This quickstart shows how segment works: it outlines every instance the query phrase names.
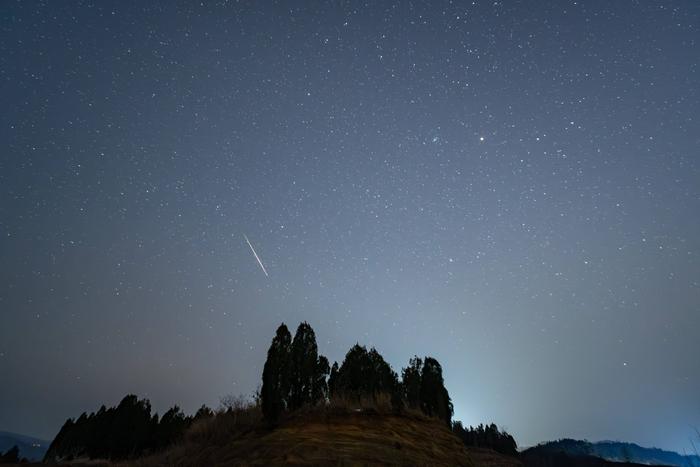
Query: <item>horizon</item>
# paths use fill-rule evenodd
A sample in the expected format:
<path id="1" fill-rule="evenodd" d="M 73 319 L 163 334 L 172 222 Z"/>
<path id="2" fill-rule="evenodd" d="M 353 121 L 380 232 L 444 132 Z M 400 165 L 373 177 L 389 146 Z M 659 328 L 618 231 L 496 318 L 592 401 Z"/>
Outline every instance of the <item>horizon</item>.
<path id="1" fill-rule="evenodd" d="M 636 444 L 641 447 L 651 449 L 659 449 L 672 452 L 685 456 L 699 456 L 694 452 L 684 452 L 661 446 L 642 444 L 634 440 L 618 439 L 594 439 L 584 436 L 579 437 L 563 435 L 549 439 L 545 439 L 529 444 L 523 444 L 516 438 L 519 451 L 541 444 L 562 439 L 571 439 L 593 443 L 603 443 L 607 442 Z M 243 397 L 248 400 L 253 400 L 254 392 L 247 394 L 223 394 L 210 404 L 205 402 L 192 405 L 189 409 L 176 401 L 171 403 L 160 401 L 156 403 L 146 395 L 134 394 L 138 397 L 148 399 L 153 407 L 153 413 L 161 415 L 170 408 L 176 405 L 183 409 L 185 414 L 194 414 L 202 404 L 214 409 L 221 407 L 221 400 L 227 396 Z M 0 430 L 8 433 L 17 434 L 45 441 L 51 442 L 67 418 L 75 419 L 82 413 L 96 413 L 102 405 L 108 407 L 116 407 L 125 394 L 111 401 L 104 401 L 96 406 L 73 413 L 63 420 L 53 434 L 46 437 L 9 430 Z M 508 423 L 500 423 L 493 420 L 485 420 L 469 422 L 459 416 L 461 412 L 455 404 L 453 420 L 463 422 L 464 427 L 495 423 L 502 429 L 508 430 Z M 331 363 L 336 361 L 340 364 L 343 360 L 344 354 L 336 360 L 330 359 Z M 445 374 L 446 387 L 449 391 L 449 375 Z M 359 342 L 355 342 L 368 348 L 375 347 Z M 392 368 L 400 374 L 400 369 L 392 364 Z M 689 441 L 690 448 L 693 448 L 692 441 Z M 694 439 L 689 436 L 689 440 Z"/>
<path id="2" fill-rule="evenodd" d="M 292 4 L 274 2 L 193 4 L 86 2 L 4 2 L 0 38 L 0 140 L 4 149 L 0 163 L 0 373 L 8 383 L 0 387 L 0 427 L 33 436 L 55 435 L 66 419 L 117 402 L 128 393 L 148 398 L 160 414 L 175 403 L 189 413 L 228 394 L 252 394 L 260 383 L 265 354 L 278 324 L 308 321 L 316 331 L 319 353 L 339 363 L 354 342 L 376 348 L 399 374 L 412 356 L 434 356 L 442 365 L 457 419 L 468 425 L 493 422 L 513 435 L 519 446 L 559 439 L 614 439 L 689 454 L 700 422 L 700 281 L 700 71 L 700 3 L 688 1 L 660 2 L 542 1 L 534 7 L 520 2 L 404 2 Z"/>
<path id="3" fill-rule="evenodd" d="M 578 441 L 585 441 L 593 444 L 606 443 L 616 443 L 633 444 L 648 449 L 660 449 L 669 452 L 673 452 L 683 456 L 700 456 L 700 454 L 693 452 L 681 452 L 659 446 L 639 444 L 633 440 L 623 440 L 607 439 L 573 438 L 566 436 L 559 436 L 561 437 L 538 441 L 534 444 L 524 445 L 518 443 L 518 450 L 521 451 L 545 443 L 565 439 L 572 439 Z M 221 400 L 226 396 L 244 397 L 247 400 L 252 400 L 255 394 L 250 394 L 246 395 L 242 394 L 227 394 L 221 396 L 216 403 L 209 404 L 203 403 L 188 410 L 184 409 L 181 405 L 176 402 L 161 404 L 162 409 L 158 410 L 154 404 L 153 414 L 161 415 L 170 408 L 176 405 L 183 409 L 184 413 L 189 415 L 193 414 L 203 405 L 216 410 L 221 408 Z M 26 433 L 22 433 L 10 430 L 0 430 L 0 433 L 12 434 L 19 435 L 50 443 L 56 435 L 56 433 L 44 437 Z M 123 397 L 121 397 L 111 402 L 103 402 L 97 407 L 89 409 L 83 410 L 86 414 L 96 413 L 102 405 L 108 408 L 117 406 Z M 464 423 L 464 427 L 475 426 L 481 424 L 488 425 L 494 421 L 482 421 L 475 423 Z M 457 406 L 452 420 L 464 422 L 458 415 Z M 137 397 L 147 399 L 153 404 L 153 401 L 147 397 L 136 394 Z M 71 418 L 75 420 L 80 414 L 77 413 L 66 418 Z M 499 428 L 507 430 L 506 425 L 498 425 Z"/>

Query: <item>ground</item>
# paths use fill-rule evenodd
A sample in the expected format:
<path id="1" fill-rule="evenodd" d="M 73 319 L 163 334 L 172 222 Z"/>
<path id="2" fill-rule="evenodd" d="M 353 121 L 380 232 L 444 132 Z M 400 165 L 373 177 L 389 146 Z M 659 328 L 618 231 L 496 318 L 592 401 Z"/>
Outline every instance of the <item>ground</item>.
<path id="1" fill-rule="evenodd" d="M 520 461 L 486 450 L 468 451 L 456 436 L 451 433 L 443 422 L 422 417 L 364 413 L 312 416 L 305 415 L 288 419 L 275 429 L 253 430 L 224 445 L 186 443 L 176 447 L 163 454 L 142 460 L 140 466 L 154 466 L 249 465 L 295 465 L 300 466 L 323 465 L 346 466 L 381 465 L 482 466 L 520 466 Z"/>

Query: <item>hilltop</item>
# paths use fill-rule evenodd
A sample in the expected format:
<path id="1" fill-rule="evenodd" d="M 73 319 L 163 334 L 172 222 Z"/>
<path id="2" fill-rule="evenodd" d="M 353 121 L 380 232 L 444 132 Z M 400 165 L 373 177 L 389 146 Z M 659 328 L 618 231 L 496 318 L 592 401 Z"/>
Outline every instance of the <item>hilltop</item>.
<path id="1" fill-rule="evenodd" d="M 319 354 L 313 329 L 303 321 L 293 337 L 284 323 L 279 326 L 269 348 L 262 375 L 262 385 L 251 400 L 243 397 L 223 399 L 221 407 L 215 411 L 203 406 L 193 416 L 186 416 L 176 405 L 160 416 L 151 412 L 150 401 L 129 394 L 115 407 L 101 407 L 96 412 L 84 413 L 75 419 L 68 419 L 50 446 L 44 460 L 50 462 L 70 463 L 99 462 L 105 465 L 139 466 L 282 465 L 432 465 L 476 467 L 604 466 L 613 465 L 586 450 L 567 452 L 547 450 L 542 446 L 519 453 L 513 437 L 493 424 L 466 427 L 452 419 L 453 405 L 444 381 L 440 363 L 433 357 L 412 357 L 398 375 L 376 349 L 355 344 L 347 353 L 342 362 L 331 365 L 326 357 Z"/>
<path id="2" fill-rule="evenodd" d="M 445 425 L 434 419 L 418 416 L 384 414 L 372 410 L 350 413 L 308 413 L 290 417 L 274 429 L 257 429 L 242 434 L 221 445 L 209 442 L 205 439 L 188 441 L 167 451 L 160 455 L 144 459 L 136 465 L 152 466 L 251 465 L 408 465 L 483 466 L 489 465 L 514 466 L 522 465 L 516 460 L 495 453 L 491 453 L 498 462 L 488 464 L 474 462 L 461 442 Z"/>

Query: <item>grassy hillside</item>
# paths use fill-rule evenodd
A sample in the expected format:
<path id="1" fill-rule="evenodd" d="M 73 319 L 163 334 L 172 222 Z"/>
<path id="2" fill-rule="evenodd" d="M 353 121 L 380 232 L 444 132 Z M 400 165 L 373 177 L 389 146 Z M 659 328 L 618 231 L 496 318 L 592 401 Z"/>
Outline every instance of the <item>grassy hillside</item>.
<path id="1" fill-rule="evenodd" d="M 441 421 L 414 414 L 393 415 L 365 409 L 361 411 L 338 412 L 322 411 L 293 414 L 273 430 L 259 426 L 242 430 L 227 441 L 218 437 L 228 428 L 220 421 L 208 420 L 195 427 L 184 442 L 159 455 L 140 460 L 136 465 L 145 466 L 257 465 L 428 465 L 461 466 L 519 466 L 521 462 L 487 450 L 476 450 L 471 454 Z"/>

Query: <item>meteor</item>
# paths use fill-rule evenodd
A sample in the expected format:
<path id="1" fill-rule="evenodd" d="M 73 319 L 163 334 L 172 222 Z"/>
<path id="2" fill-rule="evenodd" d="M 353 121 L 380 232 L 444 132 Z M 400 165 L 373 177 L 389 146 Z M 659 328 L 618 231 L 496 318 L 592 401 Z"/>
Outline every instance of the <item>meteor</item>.
<path id="1" fill-rule="evenodd" d="M 256 259 L 262 270 L 266 276 L 266 277 L 270 277 L 269 276 L 261 260 L 256 252 L 253 247 L 247 236 L 244 233 L 243 235 L 247 243 Z"/>

